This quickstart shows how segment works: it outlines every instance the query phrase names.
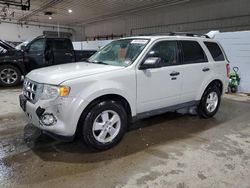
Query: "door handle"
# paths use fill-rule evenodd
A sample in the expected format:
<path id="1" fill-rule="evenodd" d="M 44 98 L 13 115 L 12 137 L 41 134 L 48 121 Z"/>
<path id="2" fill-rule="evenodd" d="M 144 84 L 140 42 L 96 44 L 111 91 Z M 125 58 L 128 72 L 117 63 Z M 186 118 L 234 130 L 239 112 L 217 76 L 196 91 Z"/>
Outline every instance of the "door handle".
<path id="1" fill-rule="evenodd" d="M 43 54 L 36 54 L 37 56 L 41 56 Z"/>
<path id="2" fill-rule="evenodd" d="M 204 72 L 206 72 L 210 70 L 211 69 L 206 67 L 201 70 Z"/>
<path id="3" fill-rule="evenodd" d="M 72 54 L 70 53 L 65 53 L 66 56 L 72 56 Z"/>
<path id="4" fill-rule="evenodd" d="M 180 75 L 180 73 L 175 71 L 174 70 L 171 74 L 170 72 L 170 76 L 176 76 Z"/>
<path id="5" fill-rule="evenodd" d="M 172 77 L 171 80 L 177 80 L 177 77 Z"/>

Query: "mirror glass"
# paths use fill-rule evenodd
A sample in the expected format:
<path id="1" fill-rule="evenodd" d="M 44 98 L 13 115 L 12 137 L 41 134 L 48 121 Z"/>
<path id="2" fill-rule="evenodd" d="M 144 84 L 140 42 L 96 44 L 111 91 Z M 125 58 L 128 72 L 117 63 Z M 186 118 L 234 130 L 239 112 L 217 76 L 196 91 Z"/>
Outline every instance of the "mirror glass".
<path id="1" fill-rule="evenodd" d="M 156 68 L 160 67 L 161 58 L 157 57 L 150 57 L 148 58 L 147 58 L 141 66 L 140 69 L 143 69 Z"/>
<path id="2" fill-rule="evenodd" d="M 21 50 L 24 51 L 26 50 L 26 46 L 21 46 Z"/>

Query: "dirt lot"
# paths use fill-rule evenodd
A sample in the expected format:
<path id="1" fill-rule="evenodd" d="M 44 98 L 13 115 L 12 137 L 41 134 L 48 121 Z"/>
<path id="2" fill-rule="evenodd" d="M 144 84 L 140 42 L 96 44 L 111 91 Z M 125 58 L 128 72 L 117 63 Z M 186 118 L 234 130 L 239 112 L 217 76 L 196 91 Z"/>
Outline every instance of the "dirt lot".
<path id="1" fill-rule="evenodd" d="M 45 135 L 41 135 L 40 131 L 28 124 L 18 104 L 18 95 L 21 89 L 0 89 L 0 187 L 93 187 L 97 188 L 124 187 L 175 187 L 179 188 L 194 187 L 233 187 L 250 188 L 250 98 L 248 97 L 226 95 L 223 99 L 221 109 L 214 118 L 206 120 L 193 116 L 171 113 L 140 121 L 133 125 L 134 128 L 129 131 L 119 145 L 113 149 L 103 152 L 97 153 L 89 150 L 78 141 L 71 143 L 61 143 L 53 140 Z"/>

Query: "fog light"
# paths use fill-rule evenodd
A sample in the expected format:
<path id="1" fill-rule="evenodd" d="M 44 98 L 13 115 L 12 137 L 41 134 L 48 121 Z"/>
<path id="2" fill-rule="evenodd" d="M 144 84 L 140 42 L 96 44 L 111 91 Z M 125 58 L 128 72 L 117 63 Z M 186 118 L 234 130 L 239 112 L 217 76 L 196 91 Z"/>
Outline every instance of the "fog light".
<path id="1" fill-rule="evenodd" d="M 50 114 L 46 113 L 42 115 L 40 119 L 40 123 L 45 126 L 50 126 L 54 125 L 57 121 L 54 115 L 52 114 Z"/>

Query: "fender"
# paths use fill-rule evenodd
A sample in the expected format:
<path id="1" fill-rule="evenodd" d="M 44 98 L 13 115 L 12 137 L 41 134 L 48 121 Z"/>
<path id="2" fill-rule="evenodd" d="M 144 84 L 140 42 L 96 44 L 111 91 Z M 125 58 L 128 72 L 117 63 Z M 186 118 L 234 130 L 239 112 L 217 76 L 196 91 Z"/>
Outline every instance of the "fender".
<path id="1" fill-rule="evenodd" d="M 6 62 L 4 63 L 0 63 L 0 67 L 4 65 L 11 65 L 15 67 L 20 70 L 21 73 L 24 77 L 26 74 L 26 70 L 25 66 L 21 65 L 23 64 L 14 63 Z"/>
<path id="2" fill-rule="evenodd" d="M 20 70 L 23 75 L 26 75 L 26 68 L 23 61 L 23 53 L 20 51 L 14 50 L 12 50 L 8 52 L 7 53 L 0 57 L 0 66 L 5 65 L 10 65 L 14 66 Z"/>
<path id="3" fill-rule="evenodd" d="M 214 80 L 218 80 L 221 81 L 222 85 L 223 84 L 222 88 L 223 86 L 223 94 L 225 90 L 224 80 L 223 82 L 223 77 L 220 75 L 215 76 L 217 77 L 212 77 L 203 81 L 202 85 L 199 90 L 199 91 L 196 96 L 195 100 L 200 101 L 203 94 L 206 89 L 210 83 L 214 81 Z"/>
<path id="4" fill-rule="evenodd" d="M 81 115 L 84 110 L 91 102 L 100 97 L 107 95 L 111 95 L 113 94 L 118 95 L 126 99 L 130 107 L 132 117 L 136 115 L 136 96 L 135 98 L 136 94 L 135 84 L 133 85 L 134 89 L 130 88 L 126 88 L 125 85 L 112 80 L 103 80 L 95 83 L 84 85 L 87 87 L 83 89 L 85 90 L 79 90 L 79 92 L 76 97 L 75 95 L 74 97 L 75 99 L 70 106 L 74 106 L 73 110 L 72 108 L 70 113 L 74 114 L 74 117 L 70 117 L 69 122 L 72 126 L 76 128 Z M 127 91 L 132 91 L 130 90 L 134 91 L 134 96 L 129 95 Z M 132 85 L 134 84 L 129 84 Z"/>

